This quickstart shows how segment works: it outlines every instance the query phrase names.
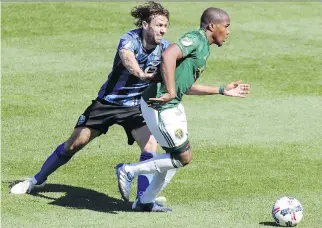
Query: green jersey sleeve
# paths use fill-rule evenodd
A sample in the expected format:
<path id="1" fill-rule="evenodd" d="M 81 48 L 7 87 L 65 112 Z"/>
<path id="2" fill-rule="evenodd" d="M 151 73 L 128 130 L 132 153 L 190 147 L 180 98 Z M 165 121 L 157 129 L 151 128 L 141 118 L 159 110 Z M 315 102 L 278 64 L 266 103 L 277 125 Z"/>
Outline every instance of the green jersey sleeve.
<path id="1" fill-rule="evenodd" d="M 194 33 L 187 33 L 181 37 L 176 43 L 180 49 L 182 53 L 182 56 L 185 57 L 194 51 L 198 48 L 201 42 L 200 38 L 201 37 Z"/>

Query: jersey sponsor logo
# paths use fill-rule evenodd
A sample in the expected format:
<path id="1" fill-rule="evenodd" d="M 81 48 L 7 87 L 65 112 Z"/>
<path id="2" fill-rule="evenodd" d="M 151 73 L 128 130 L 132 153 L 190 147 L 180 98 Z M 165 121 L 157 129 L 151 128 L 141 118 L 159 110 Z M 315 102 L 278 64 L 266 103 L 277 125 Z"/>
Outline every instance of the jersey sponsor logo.
<path id="1" fill-rule="evenodd" d="M 149 74 L 154 74 L 152 73 L 157 72 L 158 68 L 154 66 L 147 66 L 149 67 L 145 68 L 144 73 Z"/>
<path id="2" fill-rule="evenodd" d="M 148 66 L 144 71 L 146 74 L 150 74 L 154 73 L 159 69 L 157 67 L 153 66 Z"/>
<path id="3" fill-rule="evenodd" d="M 162 61 L 156 60 L 152 60 L 152 61 L 147 64 L 149 65 L 145 68 L 144 72 L 148 74 L 154 73 L 158 71 L 158 67 L 161 62 Z"/>
<path id="4" fill-rule="evenodd" d="M 188 37 L 186 37 L 182 39 L 181 42 L 183 45 L 187 47 L 193 44 L 192 40 Z"/>
<path id="5" fill-rule="evenodd" d="M 183 129 L 177 129 L 175 132 L 175 137 L 179 138 L 177 139 L 182 139 L 184 135 L 183 131 L 181 130 Z"/>
<path id="6" fill-rule="evenodd" d="M 82 114 L 79 118 L 79 119 L 77 123 L 78 126 L 83 124 L 86 120 L 86 117 L 83 115 Z"/>

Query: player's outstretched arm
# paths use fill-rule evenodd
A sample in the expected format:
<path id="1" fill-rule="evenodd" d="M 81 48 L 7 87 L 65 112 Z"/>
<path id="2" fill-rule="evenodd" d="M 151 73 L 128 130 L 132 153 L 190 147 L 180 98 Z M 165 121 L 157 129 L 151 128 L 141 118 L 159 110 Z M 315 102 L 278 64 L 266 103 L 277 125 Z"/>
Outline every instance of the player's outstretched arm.
<path id="1" fill-rule="evenodd" d="M 131 51 L 126 49 L 122 49 L 119 51 L 119 55 L 123 64 L 130 73 L 135 76 L 141 79 L 142 80 L 152 80 L 156 73 L 147 73 L 143 72 L 139 65 L 134 53 Z"/>
<path id="2" fill-rule="evenodd" d="M 228 84 L 224 86 L 214 86 L 200 85 L 194 84 L 186 94 L 189 95 L 211 95 L 220 94 L 228 96 L 245 98 L 247 93 L 248 94 L 249 94 L 250 86 L 249 84 L 243 84 L 242 81 L 237 81 Z"/>

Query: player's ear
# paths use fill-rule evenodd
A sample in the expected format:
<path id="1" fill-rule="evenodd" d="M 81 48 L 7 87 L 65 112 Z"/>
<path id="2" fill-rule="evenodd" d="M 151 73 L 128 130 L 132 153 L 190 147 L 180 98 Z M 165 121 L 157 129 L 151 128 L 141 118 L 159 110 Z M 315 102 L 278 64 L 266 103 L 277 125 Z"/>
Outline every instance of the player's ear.
<path id="1" fill-rule="evenodd" d="M 148 27 L 148 22 L 144 21 L 142 21 L 142 27 L 145 29 L 149 28 Z"/>
<path id="2" fill-rule="evenodd" d="M 215 29 L 216 25 L 212 23 L 211 22 L 208 26 L 208 28 L 212 33 Z"/>

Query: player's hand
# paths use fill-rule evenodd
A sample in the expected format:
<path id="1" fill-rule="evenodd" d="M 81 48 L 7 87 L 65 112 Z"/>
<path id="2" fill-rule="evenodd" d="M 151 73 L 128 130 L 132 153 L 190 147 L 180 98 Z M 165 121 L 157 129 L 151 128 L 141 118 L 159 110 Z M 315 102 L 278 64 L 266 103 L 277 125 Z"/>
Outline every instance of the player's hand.
<path id="1" fill-rule="evenodd" d="M 176 97 L 168 93 L 165 93 L 164 95 L 158 98 L 150 98 L 148 102 L 148 106 L 153 108 L 158 109 L 163 105 L 169 102 L 170 101 Z"/>
<path id="2" fill-rule="evenodd" d="M 243 84 L 242 81 L 238 81 L 230 83 L 226 85 L 225 86 L 224 95 L 228 96 L 244 98 L 246 97 L 246 95 L 250 93 L 250 85 L 248 84 Z"/>
<path id="3" fill-rule="evenodd" d="M 155 75 L 156 75 L 157 72 L 149 73 L 142 72 L 139 76 L 140 79 L 144 81 L 149 81 L 153 80 Z"/>

